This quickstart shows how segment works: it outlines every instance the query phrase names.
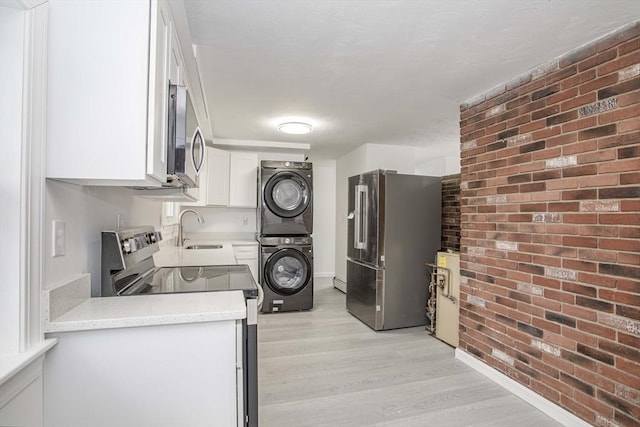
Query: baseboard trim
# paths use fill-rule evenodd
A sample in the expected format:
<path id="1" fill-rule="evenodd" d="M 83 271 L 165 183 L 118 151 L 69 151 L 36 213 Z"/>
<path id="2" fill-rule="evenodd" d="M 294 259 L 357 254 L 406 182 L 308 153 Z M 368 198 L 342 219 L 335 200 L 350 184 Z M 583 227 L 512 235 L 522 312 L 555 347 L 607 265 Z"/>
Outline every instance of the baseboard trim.
<path id="1" fill-rule="evenodd" d="M 589 424 L 558 405 L 548 400 L 507 376 L 476 358 L 458 348 L 455 351 L 455 358 L 482 374 L 494 382 L 544 413 L 565 426 L 570 427 L 589 427 Z"/>
<path id="2" fill-rule="evenodd" d="M 334 278 L 333 276 L 333 284 L 334 288 L 339 290 L 344 293 L 346 293 L 346 282 L 340 278 L 339 279 L 336 275 Z"/>
<path id="3" fill-rule="evenodd" d="M 334 273 L 330 272 L 329 273 L 325 273 L 319 272 L 321 273 L 314 273 L 314 278 L 332 278 L 334 277 Z"/>

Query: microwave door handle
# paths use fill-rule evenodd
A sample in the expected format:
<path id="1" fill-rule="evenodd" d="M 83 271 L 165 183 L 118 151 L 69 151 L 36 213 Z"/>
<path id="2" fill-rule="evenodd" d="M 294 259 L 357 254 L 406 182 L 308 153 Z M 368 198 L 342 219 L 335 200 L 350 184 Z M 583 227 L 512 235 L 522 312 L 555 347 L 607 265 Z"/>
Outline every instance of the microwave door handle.
<path id="1" fill-rule="evenodd" d="M 200 164 L 197 170 L 198 175 L 201 172 L 204 167 L 206 160 L 206 144 L 204 138 L 201 133 L 200 129 L 198 127 L 198 131 L 200 136 L 201 146 L 202 144 L 201 155 Z"/>
<path id="2" fill-rule="evenodd" d="M 200 173 L 204 165 L 206 153 L 206 149 L 202 135 L 199 127 L 197 127 L 192 137 L 191 152 L 191 158 L 193 166 L 197 177 Z M 199 160 L 196 160 L 195 155 L 196 149 L 196 145 L 200 146 L 200 156 Z"/>

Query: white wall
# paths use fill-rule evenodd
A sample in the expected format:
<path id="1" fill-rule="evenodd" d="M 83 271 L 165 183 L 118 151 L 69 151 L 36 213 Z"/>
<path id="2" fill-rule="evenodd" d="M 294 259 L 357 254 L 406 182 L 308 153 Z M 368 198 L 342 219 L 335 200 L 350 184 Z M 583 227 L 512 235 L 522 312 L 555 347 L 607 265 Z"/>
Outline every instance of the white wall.
<path id="1" fill-rule="evenodd" d="M 372 170 L 379 169 L 395 170 L 398 174 L 413 174 L 415 171 L 416 151 L 420 150 L 415 147 L 386 145 L 380 144 L 366 144 L 366 170 L 355 173 L 360 173 Z"/>
<path id="2" fill-rule="evenodd" d="M 347 242 L 346 243 L 347 229 L 348 189 L 348 178 L 353 175 L 367 171 L 367 145 L 363 145 L 342 157 L 336 161 L 336 182 L 335 239 L 335 276 L 346 283 L 346 272 Z"/>
<path id="3" fill-rule="evenodd" d="M 258 162 L 265 160 L 291 161 L 301 162 L 305 160 L 305 155 L 301 153 L 280 152 L 272 151 L 259 151 L 258 154 Z"/>
<path id="4" fill-rule="evenodd" d="M 336 177 L 336 160 L 316 160 L 310 159 L 313 163 L 313 177 L 314 183 L 313 196 L 314 215 L 313 228 L 314 254 L 314 273 L 316 277 L 327 277 L 332 278 L 335 274 L 335 241 Z"/>
<path id="5" fill-rule="evenodd" d="M 143 225 L 151 225 L 161 230 L 161 221 L 162 203 L 156 200 L 134 197 L 131 190 L 126 188 L 104 187 L 85 187 L 49 180 L 46 184 L 45 209 L 45 288 L 47 289 L 59 283 L 71 280 L 81 273 L 91 273 L 92 295 L 98 295 L 100 287 L 101 231 L 117 229 L 118 215 L 121 215 L 123 227 Z M 65 256 L 52 258 L 52 220 L 65 220 L 66 230 Z"/>
<path id="6" fill-rule="evenodd" d="M 459 145 L 457 141 L 452 144 L 438 144 L 425 148 L 416 148 L 415 174 L 431 176 L 445 176 L 460 173 L 460 162 Z"/>

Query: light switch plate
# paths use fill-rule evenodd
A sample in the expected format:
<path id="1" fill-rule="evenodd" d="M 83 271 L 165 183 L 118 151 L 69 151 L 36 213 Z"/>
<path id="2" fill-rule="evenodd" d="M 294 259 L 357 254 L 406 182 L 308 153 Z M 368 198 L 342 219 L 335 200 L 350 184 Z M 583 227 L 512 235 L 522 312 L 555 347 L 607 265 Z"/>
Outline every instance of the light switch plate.
<path id="1" fill-rule="evenodd" d="M 65 256 L 65 245 L 66 237 L 65 222 L 58 220 L 53 220 L 52 223 L 53 238 L 52 241 L 52 257 Z"/>

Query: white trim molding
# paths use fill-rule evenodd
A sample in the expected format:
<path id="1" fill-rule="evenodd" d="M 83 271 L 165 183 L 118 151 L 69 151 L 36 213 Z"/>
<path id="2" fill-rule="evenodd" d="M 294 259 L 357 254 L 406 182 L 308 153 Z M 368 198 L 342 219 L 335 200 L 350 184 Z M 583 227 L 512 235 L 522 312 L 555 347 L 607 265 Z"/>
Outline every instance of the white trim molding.
<path id="1" fill-rule="evenodd" d="M 560 423 L 565 426 L 570 427 L 589 427 L 590 425 L 570 412 L 556 404 L 550 401 L 521 384 L 469 354 L 458 348 L 455 349 L 455 358 L 461 362 L 474 369 L 505 389 Z"/>
<path id="2" fill-rule="evenodd" d="M 31 8 L 27 12 L 27 30 L 25 34 L 25 48 L 23 98 L 23 128 L 21 180 L 22 184 L 21 204 L 20 281 L 20 351 L 25 351 L 43 340 L 40 297 L 42 290 L 44 264 L 43 260 L 44 246 L 44 195 L 46 140 L 46 92 L 48 3 L 40 1 L 31 1 Z"/>

